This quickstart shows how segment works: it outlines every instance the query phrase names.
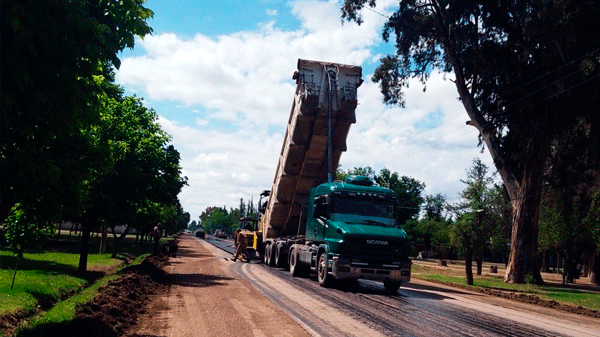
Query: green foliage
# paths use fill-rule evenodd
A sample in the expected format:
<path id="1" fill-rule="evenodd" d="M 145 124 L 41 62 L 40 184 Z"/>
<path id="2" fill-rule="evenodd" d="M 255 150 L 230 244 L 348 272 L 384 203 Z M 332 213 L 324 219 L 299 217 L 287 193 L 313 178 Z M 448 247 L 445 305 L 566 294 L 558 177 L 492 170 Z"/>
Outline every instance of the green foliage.
<path id="1" fill-rule="evenodd" d="M 588 215 L 585 220 L 586 224 L 589 229 L 594 240 L 596 244 L 596 248 L 597 252 L 600 252 L 600 189 L 592 195 L 590 209 Z"/>
<path id="2" fill-rule="evenodd" d="M 405 224 L 409 219 L 413 219 L 417 217 L 420 211 L 420 208 L 424 200 L 421 195 L 425 188 L 425 184 L 413 178 L 405 176 L 399 176 L 397 172 L 392 172 L 384 167 L 375 177 L 375 181 L 382 186 L 389 188 L 395 192 L 398 196 L 398 200 L 397 223 L 401 226 Z"/>
<path id="3" fill-rule="evenodd" d="M 39 223 L 35 218 L 27 214 L 18 204 L 13 207 L 10 214 L 4 223 L 6 227 L 6 237 L 10 245 L 18 256 L 22 256 L 25 251 L 33 249 L 38 249 L 41 245 L 46 237 L 51 234 L 53 230 L 53 226 L 46 223 Z"/>
<path id="4" fill-rule="evenodd" d="M 425 218 L 439 220 L 443 219 L 443 213 L 446 207 L 446 197 L 439 193 L 435 195 L 427 195 L 425 198 L 425 203 L 424 208 L 425 214 Z"/>
<path id="5" fill-rule="evenodd" d="M 194 220 L 188 229 L 193 230 L 202 225 L 207 233 L 212 233 L 217 229 L 223 229 L 227 234 L 231 234 L 242 225 L 240 223 L 240 218 L 245 216 L 248 217 L 257 217 L 257 207 L 250 200 L 247 205 L 241 198 L 239 208 L 231 209 L 227 211 L 226 207 L 221 208 L 213 206 L 207 208 L 201 213 L 199 222 L 195 224 Z"/>
<path id="6" fill-rule="evenodd" d="M 189 225 L 187 229 L 191 231 L 197 230 L 198 229 L 198 225 L 196 221 L 197 220 L 192 220 Z"/>
<path id="7" fill-rule="evenodd" d="M 600 67 L 597 61 L 600 49 L 600 40 L 594 30 L 600 10 L 595 2 L 570 0 L 561 1 L 543 0 L 502 1 L 429 1 L 408 0 L 399 2 L 398 9 L 387 20 L 382 35 L 385 41 L 394 40 L 396 52 L 383 57 L 371 80 L 379 83 L 385 103 L 404 106 L 405 100 L 404 92 L 411 80 L 418 79 L 424 86 L 433 70 L 452 74 L 461 101 L 469 118 L 468 124 L 478 129 L 480 144 L 488 148 L 513 204 L 515 217 L 512 225 L 516 234 L 511 251 L 514 265 L 506 276 L 507 282 L 522 282 L 526 272 L 534 272 L 540 283 L 534 259 L 537 247 L 537 216 L 539 208 L 539 197 L 532 202 L 516 202 L 525 196 L 540 196 L 544 171 L 544 167 L 556 141 L 562 141 L 561 135 L 582 120 L 592 121 L 590 129 L 596 129 L 593 145 L 577 149 L 598 148 L 598 83 Z M 360 12 L 365 6 L 375 6 L 376 0 L 345 0 L 342 9 L 342 19 L 362 23 Z"/>
<path id="8" fill-rule="evenodd" d="M 231 234 L 235 230 L 237 222 L 229 216 L 229 214 L 225 208 L 213 207 L 209 207 L 200 215 L 201 223 L 207 233 L 213 233 L 217 229 L 223 229 L 226 233 Z"/>
<path id="9" fill-rule="evenodd" d="M 501 256 L 508 251 L 510 205 L 502 187 L 493 184 L 493 178 L 488 173 L 488 167 L 476 158 L 467 173 L 467 179 L 461 181 L 467 185 L 461 194 L 462 201 L 453 207 L 458 217 L 451 227 L 451 243 L 463 252 L 471 252 L 477 257 L 482 258 L 486 253 L 491 252 Z"/>
<path id="10" fill-rule="evenodd" d="M 158 222 L 162 222 L 172 227 L 176 227 L 178 212 L 177 196 L 186 182 L 186 178 L 181 177 L 180 156 L 172 145 L 166 145 L 170 138 L 161 128 L 157 121 L 158 116 L 155 111 L 144 106 L 142 100 L 136 97 L 124 97 L 122 89 L 110 84 L 105 85 L 112 88 L 112 94 L 101 97 L 102 106 L 100 123 L 90 129 L 91 146 L 101 152 L 107 160 L 102 170 L 98 170 L 88 184 L 90 191 L 90 202 L 86 214 L 91 217 L 114 224 L 129 224 L 134 228 L 141 230 Z"/>
<path id="11" fill-rule="evenodd" d="M 405 224 L 409 219 L 415 219 L 418 215 L 422 204 L 424 200 L 421 195 L 425 187 L 425 184 L 413 178 L 405 176 L 399 176 L 398 172 L 393 172 L 384 167 L 378 174 L 370 167 L 356 167 L 345 172 L 342 170 L 338 170 L 336 175 L 341 181 L 348 175 L 359 175 L 368 177 L 372 179 L 381 186 L 389 188 L 395 192 L 399 196 L 397 207 L 397 223 L 401 226 Z"/>
<path id="12" fill-rule="evenodd" d="M 542 200 L 539 218 L 539 226 L 538 247 L 542 252 L 547 251 L 552 251 L 560 249 L 563 247 L 564 238 L 566 237 L 564 222 L 560 213 L 555 206 L 557 201 L 556 196 L 549 192 L 546 192 Z"/>
<path id="13" fill-rule="evenodd" d="M 1 185 L 0 222 L 5 219 L 13 206 L 17 204 L 40 221 L 58 221 L 64 213 L 80 213 L 85 201 L 85 181 L 93 176 L 94 160 L 90 156 L 88 142 L 83 131 L 99 119 L 99 101 L 103 88 L 95 81 L 95 76 L 106 76 L 112 66 L 119 67 L 120 61 L 116 55 L 126 47 L 133 47 L 134 37 L 147 35 L 152 31 L 146 22 L 153 13 L 143 6 L 141 0 L 114 1 L 96 0 L 91 1 L 57 0 L 41 1 L 27 0 L 19 1 L 9 0 L 2 4 L 2 69 L 11 69 L 2 73 L 2 87 L 0 125 L 0 149 L 2 159 L 0 163 Z"/>

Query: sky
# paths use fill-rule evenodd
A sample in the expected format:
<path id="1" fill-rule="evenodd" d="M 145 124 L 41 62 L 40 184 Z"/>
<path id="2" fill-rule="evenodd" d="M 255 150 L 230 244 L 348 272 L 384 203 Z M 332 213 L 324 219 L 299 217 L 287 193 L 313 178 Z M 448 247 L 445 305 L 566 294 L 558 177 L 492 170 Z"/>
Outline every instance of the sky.
<path id="1" fill-rule="evenodd" d="M 383 41 L 381 34 L 386 19 L 398 6 L 397 0 L 378 1 L 375 10 L 363 10 L 363 23 L 341 22 L 341 1 L 222 0 L 218 1 L 184 1 L 149 0 L 144 5 L 155 13 L 149 23 L 154 31 L 152 35 L 137 40 L 134 48 L 120 54 L 122 63 L 116 78 L 127 94 L 142 97 L 145 105 L 158 113 L 160 126 L 172 137 L 171 142 L 181 154 L 182 173 L 189 181 L 178 196 L 184 209 L 195 221 L 208 206 L 238 208 L 241 200 L 258 202 L 258 194 L 272 185 L 294 96 L 295 82 L 292 78 L 299 58 L 362 66 L 364 82 L 358 90 L 357 122 L 351 126 L 347 141 L 348 150 L 340 157 L 341 170 L 370 166 L 377 172 L 384 168 L 423 182 L 426 194 L 444 194 L 449 202 L 456 202 L 465 185 L 460 180 L 466 178 L 466 171 L 477 156 L 493 171 L 493 163 L 487 150 L 482 153 L 475 128 L 466 124 L 468 117 L 458 98 L 452 75 L 433 72 L 426 86 L 414 81 L 405 92 L 406 108 L 385 105 L 378 85 L 370 80 L 382 57 L 395 51 L 394 44 Z"/>

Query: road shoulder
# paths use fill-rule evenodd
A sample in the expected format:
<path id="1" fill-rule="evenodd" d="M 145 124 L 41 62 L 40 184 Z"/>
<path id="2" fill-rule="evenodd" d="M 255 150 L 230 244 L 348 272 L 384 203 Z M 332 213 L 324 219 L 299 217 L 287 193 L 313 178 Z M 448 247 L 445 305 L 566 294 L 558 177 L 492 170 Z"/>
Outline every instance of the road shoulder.
<path id="1" fill-rule="evenodd" d="M 147 312 L 140 317 L 136 326 L 129 331 L 128 336 L 152 335 L 157 336 L 263 336 L 309 336 L 307 331 L 244 280 L 236 278 L 228 267 L 229 262 L 222 257 L 212 253 L 207 247 L 208 243 L 188 235 L 180 235 L 179 240 L 178 256 L 170 259 L 170 265 L 164 269 L 173 283 L 168 294 L 154 299 L 148 307 Z"/>

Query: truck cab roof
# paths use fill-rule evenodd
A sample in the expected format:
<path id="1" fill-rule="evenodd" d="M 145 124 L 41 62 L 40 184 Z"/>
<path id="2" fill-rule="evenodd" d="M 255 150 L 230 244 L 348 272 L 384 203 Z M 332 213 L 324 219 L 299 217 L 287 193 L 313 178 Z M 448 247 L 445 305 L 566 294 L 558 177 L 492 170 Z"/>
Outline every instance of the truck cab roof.
<path id="1" fill-rule="evenodd" d="M 359 176 L 347 176 L 345 181 L 336 181 L 329 183 L 324 183 L 316 187 L 314 191 L 315 196 L 331 193 L 331 192 L 342 191 L 360 193 L 365 193 L 389 195 L 394 195 L 394 192 L 390 189 L 376 185 L 372 180 L 367 177 Z"/>

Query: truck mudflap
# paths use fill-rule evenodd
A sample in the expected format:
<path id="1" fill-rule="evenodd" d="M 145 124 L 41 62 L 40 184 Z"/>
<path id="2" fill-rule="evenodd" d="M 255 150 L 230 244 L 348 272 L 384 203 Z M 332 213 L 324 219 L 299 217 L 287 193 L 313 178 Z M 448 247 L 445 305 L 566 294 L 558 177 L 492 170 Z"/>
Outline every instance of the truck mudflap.
<path id="1" fill-rule="evenodd" d="M 404 262 L 398 263 L 383 264 L 376 266 L 370 265 L 366 263 L 353 262 L 349 259 L 337 256 L 331 258 L 331 264 L 330 265 L 333 276 L 340 279 L 365 279 L 379 281 L 386 281 L 409 282 L 411 275 L 411 268 L 412 262 L 409 260 Z"/>

